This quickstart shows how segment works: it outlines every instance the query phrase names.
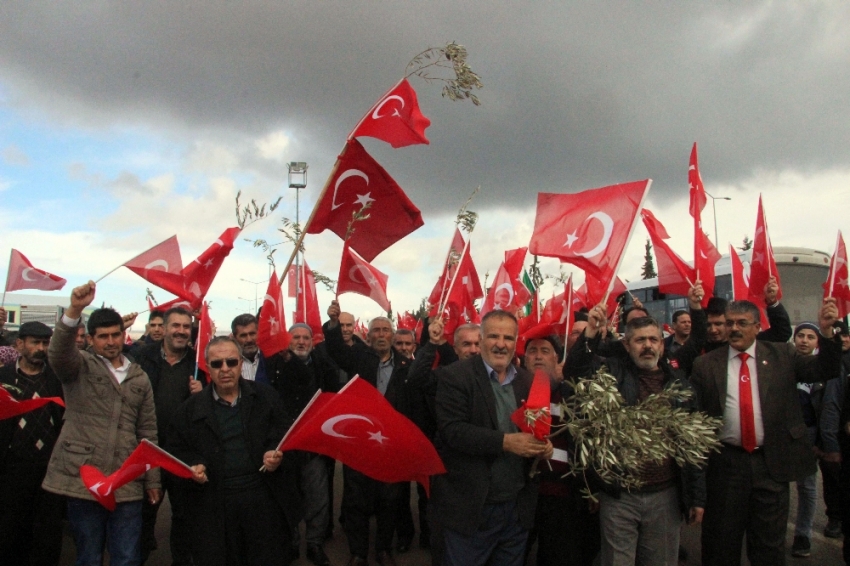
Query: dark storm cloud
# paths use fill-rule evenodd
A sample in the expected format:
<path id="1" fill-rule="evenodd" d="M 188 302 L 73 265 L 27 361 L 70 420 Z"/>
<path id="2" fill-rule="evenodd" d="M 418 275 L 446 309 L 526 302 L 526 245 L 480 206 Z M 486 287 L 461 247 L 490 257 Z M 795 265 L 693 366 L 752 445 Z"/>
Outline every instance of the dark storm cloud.
<path id="1" fill-rule="evenodd" d="M 707 183 L 738 183 L 758 170 L 791 169 L 803 172 L 849 166 L 850 158 L 846 135 L 850 121 L 845 98 L 850 91 L 849 6 L 846 2 L 773 2 L 722 3 L 538 2 L 488 4 L 465 2 L 286 2 L 4 3 L 0 8 L 0 85 L 8 91 L 9 104 L 42 106 L 71 121 L 91 126 L 113 122 L 146 124 L 178 131 L 192 140 L 209 132 L 258 137 L 278 128 L 291 133 L 296 158 L 323 165 L 325 174 L 349 130 L 375 99 L 398 79 L 406 62 L 420 49 L 454 39 L 468 46 L 471 67 L 483 77 L 482 107 L 440 100 L 439 87 L 414 81 L 423 111 L 431 118 L 430 146 L 393 150 L 375 141 L 366 147 L 396 178 L 423 211 L 454 211 L 477 184 L 485 189 L 476 206 L 532 205 L 537 190 L 569 191 L 647 177 L 656 179 L 653 192 L 684 199 L 688 153 L 693 140 L 699 141 L 701 167 Z"/>

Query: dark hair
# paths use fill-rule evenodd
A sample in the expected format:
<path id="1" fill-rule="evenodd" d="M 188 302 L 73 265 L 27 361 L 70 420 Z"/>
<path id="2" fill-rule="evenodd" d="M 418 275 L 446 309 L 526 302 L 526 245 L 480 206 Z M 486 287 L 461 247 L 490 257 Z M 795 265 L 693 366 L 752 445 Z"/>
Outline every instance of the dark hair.
<path id="1" fill-rule="evenodd" d="M 587 309 L 583 307 L 583 309 L 575 312 L 574 315 L 574 322 L 588 322 L 588 313 Z"/>
<path id="2" fill-rule="evenodd" d="M 647 316 L 645 317 L 640 317 L 633 319 L 625 325 L 625 339 L 627 343 L 637 330 L 651 326 L 656 328 L 661 334 L 661 326 L 655 318 Z"/>
<path id="3" fill-rule="evenodd" d="M 231 330 L 234 335 L 238 334 L 236 332 L 237 327 L 244 327 L 253 324 L 257 324 L 257 318 L 253 315 L 249 313 L 245 313 L 237 316 L 233 320 L 231 324 Z"/>
<path id="4" fill-rule="evenodd" d="M 156 318 L 161 318 L 165 320 L 167 312 L 163 314 L 163 311 L 159 310 L 153 310 L 149 313 L 148 322 Z"/>
<path id="5" fill-rule="evenodd" d="M 87 326 L 87 331 L 90 336 L 94 336 L 97 329 L 118 326 L 119 326 L 123 332 L 124 328 L 122 316 L 112 308 L 100 308 L 92 312 L 88 319 Z"/>
<path id="6" fill-rule="evenodd" d="M 412 329 L 406 328 L 399 328 L 395 330 L 395 335 L 409 335 L 413 337 L 415 342 L 415 334 Z"/>
<path id="7" fill-rule="evenodd" d="M 536 340 L 542 340 L 548 342 L 552 346 L 554 351 L 556 355 L 559 360 L 563 357 L 563 347 L 560 343 L 559 338 L 555 335 L 548 335 L 546 336 L 529 339 L 526 344 L 526 348 L 532 342 Z"/>
<path id="8" fill-rule="evenodd" d="M 240 358 L 242 358 L 242 349 L 240 345 L 233 337 L 227 336 L 221 335 L 223 336 L 216 336 L 211 339 L 206 346 L 204 352 L 204 357 L 205 361 L 209 362 L 209 351 L 212 346 L 220 344 L 226 342 L 233 344 L 237 349 Z"/>
<path id="9" fill-rule="evenodd" d="M 689 311 L 685 310 L 678 310 L 674 312 L 672 316 L 672 321 L 674 325 L 677 321 L 680 316 L 684 315 L 689 315 Z"/>
<path id="10" fill-rule="evenodd" d="M 630 314 L 636 311 L 644 313 L 644 317 L 650 317 L 649 312 L 645 308 L 632 306 L 626 309 L 623 314 L 623 320 L 628 320 Z M 642 316 L 638 318 L 643 318 Z"/>
<path id="11" fill-rule="evenodd" d="M 188 316 L 191 321 L 192 317 L 191 312 L 186 309 L 182 307 L 172 307 L 165 312 L 163 318 L 166 325 L 170 317 L 175 314 L 184 316 Z"/>
<path id="12" fill-rule="evenodd" d="M 726 310 L 727 313 L 745 314 L 750 314 L 755 322 L 760 322 L 760 312 L 757 305 L 747 300 L 741 300 L 728 303 Z"/>
<path id="13" fill-rule="evenodd" d="M 706 316 L 725 316 L 725 314 L 728 302 L 724 299 L 720 297 L 711 297 L 708 302 L 705 310 Z"/>

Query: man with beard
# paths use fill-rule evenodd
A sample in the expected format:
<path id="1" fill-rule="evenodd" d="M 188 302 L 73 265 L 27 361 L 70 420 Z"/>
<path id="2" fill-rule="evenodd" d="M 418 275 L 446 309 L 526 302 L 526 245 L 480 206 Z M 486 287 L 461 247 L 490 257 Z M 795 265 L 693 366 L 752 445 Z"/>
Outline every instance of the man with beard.
<path id="1" fill-rule="evenodd" d="M 267 376 L 264 357 L 257 344 L 258 324 L 256 316 L 247 313 L 240 315 L 233 319 L 231 326 L 232 336 L 241 347 L 243 356 L 242 377 L 249 381 L 256 381 L 268 384 L 269 380 Z"/>
<path id="2" fill-rule="evenodd" d="M 720 453 L 710 453 L 706 473 L 707 495 L 702 535 L 702 563 L 707 566 L 737 564 L 741 556 L 743 541 L 746 535 L 748 559 L 753 566 L 785 564 L 785 541 L 789 508 L 789 482 L 799 480 L 814 472 L 815 467 L 797 395 L 797 384 L 833 378 L 838 375 L 840 360 L 840 345 L 833 337 L 833 325 L 838 317 L 835 299 L 824 299 L 818 318 L 820 334 L 819 353 L 815 356 L 800 355 L 792 344 L 779 344 L 758 340 L 760 315 L 758 307 L 749 301 L 734 301 L 727 306 L 725 324 L 728 330 L 728 345 L 702 356 L 695 362 L 692 381 L 700 408 L 711 416 L 723 419 Z"/>
<path id="3" fill-rule="evenodd" d="M 0 564 L 52 565 L 57 563 L 61 554 L 62 532 L 61 524 L 65 498 L 43 490 L 41 484 L 46 473 L 49 458 L 61 429 L 63 410 L 59 405 L 52 403 L 20 416 L 0 421 L 0 540 Z M 0 386 L 6 387 L 14 399 L 23 400 L 39 397 L 62 397 L 62 386 L 47 362 L 47 348 L 53 332 L 42 322 L 25 322 L 20 328 L 15 346 L 20 355 L 16 363 L 6 365 L 0 368 Z"/>
<path id="4" fill-rule="evenodd" d="M 307 324 L 298 323 L 289 328 L 291 339 L 288 351 L 276 354 L 266 360 L 268 373 L 272 385 L 278 392 L 282 401 L 284 417 L 288 427 L 292 424 L 318 390 L 325 392 L 335 392 L 340 388 L 333 363 L 313 349 L 313 332 Z M 322 548 L 331 514 L 332 502 L 329 498 L 326 457 L 315 453 L 297 451 L 292 456 L 295 461 L 296 482 L 303 504 L 303 515 L 290 514 L 293 550 L 299 550 L 300 538 L 298 527 L 301 520 L 305 521 L 306 557 L 316 566 L 326 566 L 331 563 Z"/>
<path id="5" fill-rule="evenodd" d="M 396 330 L 393 339 L 393 344 L 394 348 L 407 358 L 413 359 L 416 348 L 416 340 L 414 332 L 407 328 L 400 328 Z"/>
<path id="6" fill-rule="evenodd" d="M 605 566 L 641 564 L 645 566 L 663 566 L 678 563 L 680 526 L 684 516 L 690 524 L 702 521 L 705 502 L 704 478 L 696 467 L 687 466 L 680 469 L 671 457 L 661 462 L 648 462 L 641 468 L 642 487 L 625 491 L 620 484 L 605 484 L 600 495 L 600 522 L 602 534 L 601 564 Z M 570 351 L 565 368 L 567 377 L 592 379 L 594 372 L 604 365 L 609 373 L 616 378 L 619 391 L 628 405 L 635 405 L 677 381 L 687 386 L 686 376 L 664 358 L 663 338 L 660 323 L 651 317 L 634 318 L 626 326 L 624 345 L 629 357 L 625 360 L 620 356 L 600 358 L 595 355 L 600 339 L 600 330 L 607 322 L 605 304 L 600 304 L 589 311 L 587 328 Z M 702 297 L 694 296 L 697 303 Z"/>
<path id="7" fill-rule="evenodd" d="M 178 307 L 169 309 L 164 315 L 162 339 L 141 348 L 138 353 L 136 359 L 149 378 L 153 389 L 160 443 L 165 446 L 168 428 L 179 407 L 191 394 L 199 392 L 202 388 L 201 379 L 195 379 L 196 353 L 189 345 L 192 329 L 192 317 L 188 310 Z M 164 491 L 168 494 L 171 508 L 171 521 L 170 544 L 173 566 L 191 565 L 191 552 L 189 546 L 189 538 L 192 526 L 186 501 L 186 482 L 162 470 L 161 479 Z M 161 500 L 155 506 L 146 501 L 143 506 L 142 557 L 143 564 L 156 547 L 155 526 Z"/>
<path id="8" fill-rule="evenodd" d="M 532 378 L 528 371 L 513 365 L 519 323 L 513 315 L 501 310 L 493 310 L 484 316 L 481 328 L 481 353 L 442 369 L 437 379 L 436 414 L 439 431 L 438 449 L 448 473 L 433 477 L 433 508 L 443 524 L 444 554 L 443 564 L 450 566 L 491 564 L 495 566 L 523 565 L 528 532 L 533 525 L 537 496 L 537 483 L 528 476 L 534 458 L 551 458 L 553 450 L 551 442 L 536 440 L 532 434 L 520 432 L 509 417 L 529 394 Z"/>
<path id="9" fill-rule="evenodd" d="M 344 344 L 339 322 L 340 310 L 338 302 L 334 300 L 328 310 L 329 321 L 324 324 L 323 330 L 329 354 L 340 368 L 352 375 L 356 374 L 376 388 L 394 408 L 415 422 L 417 406 L 412 405 L 406 381 L 410 361 L 392 347 L 393 330 L 391 321 L 385 317 L 376 317 L 369 322 L 369 346 L 356 341 L 350 346 Z M 351 554 L 349 566 L 366 566 L 369 547 L 369 516 L 375 513 L 377 526 L 375 545 L 376 559 L 381 566 L 396 566 L 392 553 L 392 540 L 395 526 L 397 499 L 400 495 L 402 483 L 382 483 L 346 466 L 344 470 L 344 487 L 342 507 L 345 529 Z"/>

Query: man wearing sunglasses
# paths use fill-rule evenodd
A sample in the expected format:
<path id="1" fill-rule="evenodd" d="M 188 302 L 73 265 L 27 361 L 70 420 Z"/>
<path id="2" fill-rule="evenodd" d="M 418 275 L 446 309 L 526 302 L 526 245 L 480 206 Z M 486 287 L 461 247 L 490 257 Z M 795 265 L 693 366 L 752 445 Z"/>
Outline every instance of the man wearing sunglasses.
<path id="1" fill-rule="evenodd" d="M 746 534 L 748 559 L 753 566 L 785 564 L 785 540 L 789 507 L 789 482 L 803 479 L 815 471 L 815 462 L 806 435 L 806 427 L 799 406 L 796 383 L 817 381 L 822 376 L 838 376 L 840 360 L 840 343 L 832 331 L 838 314 L 834 298 L 824 299 L 818 318 L 820 333 L 818 356 L 808 356 L 799 354 L 792 344 L 781 344 L 758 340 L 760 315 L 758 307 L 749 301 L 730 302 L 725 313 L 725 326 L 728 331 L 728 347 L 717 349 L 696 359 L 691 380 L 700 409 L 724 421 L 720 432 L 721 450 L 710 454 L 706 474 L 707 494 L 702 532 L 702 565 L 739 564 L 743 539 Z"/>
<path id="2" fill-rule="evenodd" d="M 241 377 L 243 357 L 239 345 L 232 337 L 214 337 L 208 344 L 205 354 L 212 384 L 186 400 L 170 423 L 167 449 L 193 469 L 195 484 L 189 489 L 188 502 L 197 524 L 203 526 L 192 531 L 192 555 L 196 564 L 211 566 L 238 564 L 257 566 L 289 564 L 289 529 L 282 510 L 287 507 L 285 479 L 279 468 L 283 455 L 275 449 L 287 428 L 277 392 L 266 384 L 248 381 Z"/>

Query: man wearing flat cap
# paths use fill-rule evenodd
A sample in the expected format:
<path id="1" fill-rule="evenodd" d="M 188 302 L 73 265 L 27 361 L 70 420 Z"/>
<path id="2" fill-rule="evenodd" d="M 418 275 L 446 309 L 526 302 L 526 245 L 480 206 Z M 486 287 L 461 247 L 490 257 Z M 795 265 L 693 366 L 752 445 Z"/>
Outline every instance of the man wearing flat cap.
<path id="1" fill-rule="evenodd" d="M 50 456 L 62 425 L 63 410 L 58 404 L 51 403 L 40 408 L 16 417 L 0 421 L 0 523 L 0 564 L 57 564 L 61 553 L 63 497 L 41 489 Z M 47 350 L 53 330 L 41 322 L 31 321 L 21 325 L 15 345 L 19 353 L 18 361 L 0 367 L 0 383 L 17 401 L 41 397 L 62 397 L 61 384 L 47 362 Z"/>

